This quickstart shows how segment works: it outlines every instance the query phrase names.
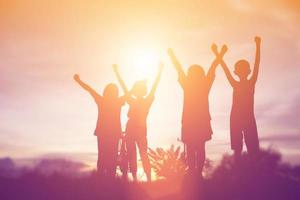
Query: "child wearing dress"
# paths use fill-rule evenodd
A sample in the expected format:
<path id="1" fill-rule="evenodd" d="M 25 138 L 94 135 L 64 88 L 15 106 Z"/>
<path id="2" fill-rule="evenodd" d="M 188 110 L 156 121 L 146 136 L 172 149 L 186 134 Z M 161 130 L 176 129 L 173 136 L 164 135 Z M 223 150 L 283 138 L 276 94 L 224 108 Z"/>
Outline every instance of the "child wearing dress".
<path id="1" fill-rule="evenodd" d="M 225 53 L 224 48 L 220 53 L 213 62 L 207 74 L 206 74 L 201 66 L 197 65 L 193 65 L 189 67 L 187 75 L 184 71 L 181 65 L 177 59 L 172 49 L 168 49 L 168 53 L 175 68 L 178 74 L 178 80 L 180 85 L 183 90 L 184 96 L 183 110 L 182 117 L 182 121 L 181 138 L 186 146 L 187 160 L 188 165 L 190 173 L 197 172 L 195 171 L 202 173 L 202 169 L 204 165 L 205 159 L 205 143 L 211 139 L 212 133 L 211 122 L 211 118 L 209 110 L 209 94 L 210 90 L 215 78 L 215 70 L 218 64 L 220 59 Z M 216 45 L 213 45 L 212 48 L 216 49 Z"/>

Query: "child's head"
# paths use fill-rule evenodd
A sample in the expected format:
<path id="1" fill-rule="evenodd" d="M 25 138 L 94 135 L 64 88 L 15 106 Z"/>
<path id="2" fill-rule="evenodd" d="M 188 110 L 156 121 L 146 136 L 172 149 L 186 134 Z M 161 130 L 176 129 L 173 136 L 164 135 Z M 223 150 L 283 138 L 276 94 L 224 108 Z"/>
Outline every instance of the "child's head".
<path id="1" fill-rule="evenodd" d="M 250 73 L 251 71 L 250 66 L 248 61 L 244 60 L 240 60 L 235 64 L 235 68 L 234 73 L 241 79 L 246 79 Z"/>
<path id="2" fill-rule="evenodd" d="M 195 64 L 189 67 L 187 76 L 189 80 L 197 81 L 201 81 L 205 76 L 205 73 L 202 67 L 198 65 Z"/>
<path id="3" fill-rule="evenodd" d="M 141 81 L 136 81 L 131 91 L 134 96 L 138 98 L 139 97 L 144 97 L 147 93 L 147 85 L 145 80 L 139 80 Z"/>
<path id="4" fill-rule="evenodd" d="M 118 98 L 119 93 L 117 85 L 113 83 L 111 83 L 107 85 L 104 90 L 103 95 L 104 98 L 113 99 Z"/>

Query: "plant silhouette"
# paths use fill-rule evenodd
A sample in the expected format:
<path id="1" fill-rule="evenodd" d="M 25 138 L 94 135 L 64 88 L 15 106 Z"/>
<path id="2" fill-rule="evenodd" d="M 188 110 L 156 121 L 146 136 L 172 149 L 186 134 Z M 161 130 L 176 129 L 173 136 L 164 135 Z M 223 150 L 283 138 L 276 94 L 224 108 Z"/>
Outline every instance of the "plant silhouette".
<path id="1" fill-rule="evenodd" d="M 163 177 L 169 179 L 179 178 L 183 176 L 186 172 L 187 165 L 185 163 L 182 158 L 182 153 L 180 150 L 180 146 L 176 147 L 173 144 L 169 149 L 165 150 L 161 148 L 157 148 L 153 151 L 150 147 L 148 155 L 150 156 L 151 163 L 154 170 L 154 171 L 158 177 Z"/>

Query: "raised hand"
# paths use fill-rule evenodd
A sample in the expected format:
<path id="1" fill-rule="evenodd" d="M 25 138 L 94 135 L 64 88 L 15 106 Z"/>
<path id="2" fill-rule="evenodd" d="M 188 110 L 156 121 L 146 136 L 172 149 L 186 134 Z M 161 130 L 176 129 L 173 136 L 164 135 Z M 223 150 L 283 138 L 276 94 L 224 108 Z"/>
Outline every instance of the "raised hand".
<path id="1" fill-rule="evenodd" d="M 74 79 L 81 87 L 89 92 L 93 97 L 93 98 L 97 99 L 101 98 L 101 95 L 100 95 L 91 87 L 80 79 L 80 76 L 78 74 L 74 74 L 73 79 L 74 77 Z"/>
<path id="2" fill-rule="evenodd" d="M 211 49 L 215 55 L 219 55 L 218 54 L 217 46 L 214 42 L 211 47 Z"/>
<path id="3" fill-rule="evenodd" d="M 74 78 L 75 81 L 79 81 L 80 80 L 80 76 L 78 74 L 74 74 L 73 78 Z"/>
<path id="4" fill-rule="evenodd" d="M 260 45 L 261 43 L 261 38 L 258 36 L 257 36 L 254 38 L 256 45 Z"/>
<path id="5" fill-rule="evenodd" d="M 112 65 L 114 72 L 118 72 L 119 70 L 119 66 L 116 64 L 114 64 Z"/>
<path id="6" fill-rule="evenodd" d="M 170 48 L 167 50 L 168 55 L 173 58 L 174 57 L 175 57 L 174 51 Z"/>
<path id="7" fill-rule="evenodd" d="M 223 45 L 221 49 L 220 55 L 223 57 L 224 55 L 228 50 L 228 49 L 227 45 Z"/>
<path id="8" fill-rule="evenodd" d="M 215 54 L 218 59 L 222 59 L 225 53 L 227 52 L 228 48 L 226 45 L 223 45 L 220 52 L 218 52 L 217 47 L 217 45 L 216 44 L 212 44 L 211 48 L 214 54 Z"/>
<path id="9" fill-rule="evenodd" d="M 228 49 L 226 45 L 223 45 L 220 51 L 221 52 L 218 52 L 218 48 L 216 44 L 212 44 L 211 49 L 215 55 L 216 57 L 212 64 L 214 66 L 219 65 L 217 64 L 222 64 L 223 60 L 223 57 L 225 53 L 226 53 Z"/>

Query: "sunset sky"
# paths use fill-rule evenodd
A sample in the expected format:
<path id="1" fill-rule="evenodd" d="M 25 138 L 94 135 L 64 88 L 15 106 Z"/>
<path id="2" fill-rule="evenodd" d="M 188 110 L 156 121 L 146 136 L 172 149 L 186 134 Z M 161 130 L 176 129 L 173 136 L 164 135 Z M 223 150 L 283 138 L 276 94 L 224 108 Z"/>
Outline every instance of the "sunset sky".
<path id="1" fill-rule="evenodd" d="M 102 94 L 105 85 L 116 80 L 111 67 L 113 63 L 119 64 L 121 73 L 129 87 L 138 79 L 147 79 L 150 88 L 157 70 L 159 59 L 165 63 L 165 67 L 155 100 L 148 117 L 148 138 L 150 147 L 167 147 L 173 144 L 180 145 L 177 140 L 180 136 L 183 96 L 177 80 L 177 75 L 166 53 L 167 48 L 172 47 L 185 69 L 192 64 L 198 63 L 207 71 L 214 57 L 209 46 L 214 42 L 219 45 L 226 43 L 230 48 L 224 58 L 231 70 L 238 59 L 248 59 L 253 67 L 255 51 L 254 35 L 262 36 L 261 69 L 256 87 L 255 100 L 255 112 L 262 146 L 277 149 L 284 155 L 284 159 L 292 163 L 300 163 L 300 25 L 300 3 L 292 0 L 262 1 L 257 0 L 249 1 L 230 0 L 218 1 L 201 0 L 119 1 L 113 0 L 99 1 L 43 0 L 13 1 L 0 1 L 0 157 L 26 158 L 50 156 L 59 156 L 77 159 L 87 162 L 95 162 L 97 152 L 96 139 L 93 135 L 97 117 L 97 109 L 92 97 L 75 83 L 72 78 L 74 73 L 80 74 L 81 78 Z M 232 90 L 220 66 L 216 74 L 216 79 L 210 94 L 210 108 L 214 133 L 213 138 L 207 145 L 207 157 L 213 159 L 218 159 L 224 152 L 230 152 L 229 135 L 229 120 Z M 122 123 L 124 129 L 126 122 L 127 105 L 122 111 Z"/>

